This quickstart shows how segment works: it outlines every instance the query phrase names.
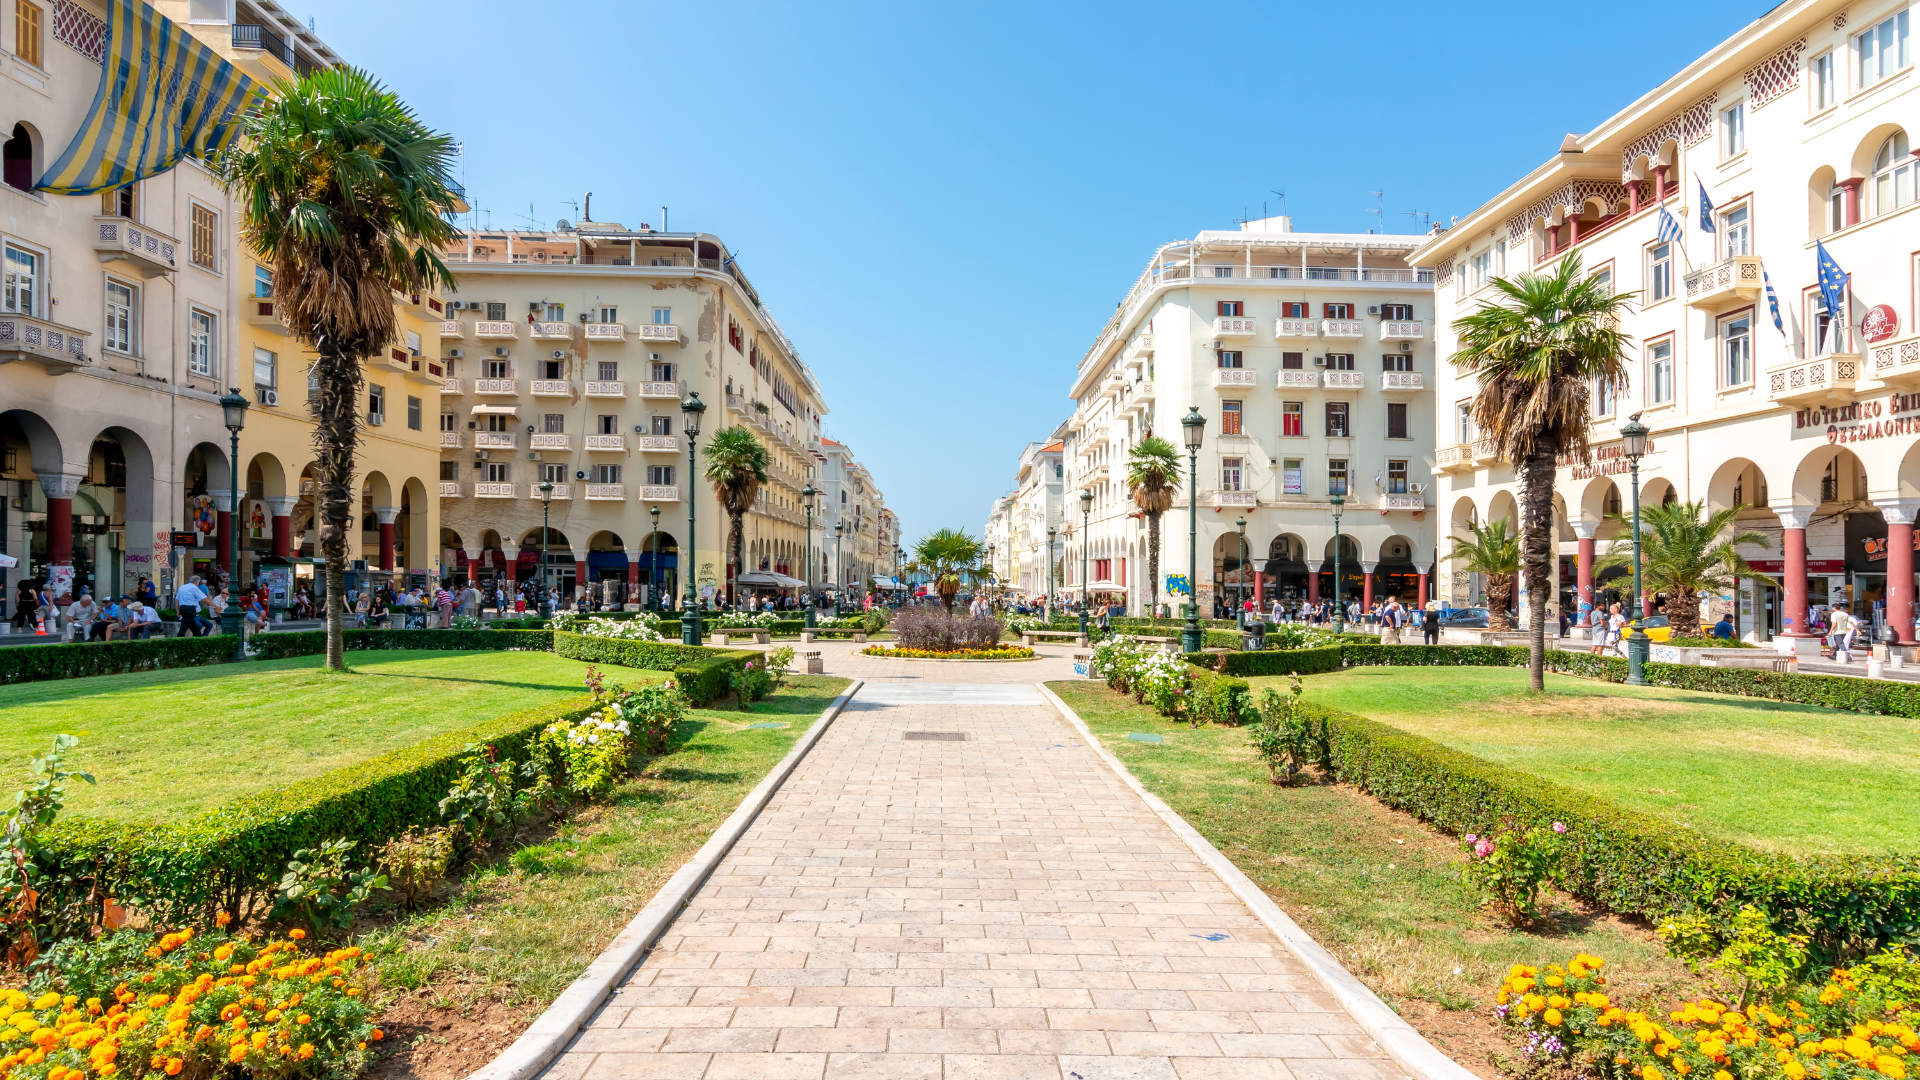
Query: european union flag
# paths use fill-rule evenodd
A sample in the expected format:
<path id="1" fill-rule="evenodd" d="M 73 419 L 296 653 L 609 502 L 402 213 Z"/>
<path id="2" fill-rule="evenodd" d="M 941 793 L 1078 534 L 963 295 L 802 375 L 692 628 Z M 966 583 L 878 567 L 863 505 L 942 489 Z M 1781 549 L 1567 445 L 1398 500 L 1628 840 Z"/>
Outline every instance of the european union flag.
<path id="1" fill-rule="evenodd" d="M 1838 265 L 1824 247 L 1822 242 L 1816 241 L 1816 248 L 1818 285 L 1830 317 L 1837 322 L 1844 321 L 1846 317 L 1845 297 L 1850 277 Z M 1836 341 L 1840 339 L 1836 333 Z"/>
<path id="2" fill-rule="evenodd" d="M 1699 193 L 1698 222 L 1702 230 L 1711 233 L 1716 232 L 1713 220 L 1714 208 L 1704 186 L 1704 182 L 1696 176 Z"/>

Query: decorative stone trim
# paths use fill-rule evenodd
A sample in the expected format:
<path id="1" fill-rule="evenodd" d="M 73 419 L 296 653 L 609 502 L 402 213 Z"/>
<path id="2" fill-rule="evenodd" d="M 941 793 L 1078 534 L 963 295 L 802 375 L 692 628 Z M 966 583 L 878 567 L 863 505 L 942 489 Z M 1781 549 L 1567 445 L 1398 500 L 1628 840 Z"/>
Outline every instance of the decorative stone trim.
<path id="1" fill-rule="evenodd" d="M 1775 100 L 1800 85 L 1800 56 L 1805 50 L 1807 40 L 1803 37 L 1744 73 L 1751 108 L 1757 109 Z"/>
<path id="2" fill-rule="evenodd" d="M 1622 177 L 1630 177 L 1634 162 L 1641 157 L 1653 157 L 1663 143 L 1671 139 L 1689 147 L 1711 136 L 1713 107 L 1717 100 L 1717 92 L 1712 92 L 1695 102 L 1628 146 L 1623 152 Z"/>

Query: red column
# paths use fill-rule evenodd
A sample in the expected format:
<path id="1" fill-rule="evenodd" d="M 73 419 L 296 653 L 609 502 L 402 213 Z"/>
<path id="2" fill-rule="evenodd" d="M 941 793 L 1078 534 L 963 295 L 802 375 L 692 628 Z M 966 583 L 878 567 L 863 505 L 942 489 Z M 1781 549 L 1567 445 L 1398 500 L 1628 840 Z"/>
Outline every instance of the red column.
<path id="1" fill-rule="evenodd" d="M 1663 200 L 1667 182 L 1668 165 L 1660 165 L 1655 167 L 1655 186 L 1654 197 L 1657 202 Z"/>
<path id="2" fill-rule="evenodd" d="M 1423 608 L 1426 602 L 1428 594 L 1428 573 L 1426 569 L 1420 569 L 1417 575 L 1417 594 L 1413 606 L 1417 608 Z"/>
<path id="3" fill-rule="evenodd" d="M 588 565 L 585 560 L 576 558 L 575 563 L 576 577 L 576 588 L 589 585 L 588 569 Z"/>
<path id="4" fill-rule="evenodd" d="M 1593 577 L 1593 566 L 1596 554 L 1595 539 L 1591 536 L 1577 537 L 1576 581 L 1577 599 L 1582 616 L 1591 611 L 1594 600 Z"/>
<path id="5" fill-rule="evenodd" d="M 395 570 L 396 528 L 394 522 L 382 521 L 378 523 L 379 537 L 379 563 L 381 570 Z"/>
<path id="6" fill-rule="evenodd" d="M 292 535 L 290 515 L 275 514 L 271 516 L 271 531 L 272 555 L 278 557 L 289 557 L 292 553 Z"/>
<path id="7" fill-rule="evenodd" d="M 1888 541 L 1886 619 L 1897 632 L 1901 644 L 1912 644 L 1915 640 L 1913 623 L 1914 581 L 1914 561 L 1913 522 L 1899 519 L 1914 517 L 1915 509 L 1888 506 L 1882 509 L 1888 521 Z"/>
<path id="8" fill-rule="evenodd" d="M 1320 590 L 1319 577 L 1321 563 L 1308 563 L 1308 599 L 1310 603 L 1318 604 L 1320 600 Z"/>
<path id="9" fill-rule="evenodd" d="M 1265 604 L 1264 597 L 1264 580 L 1265 576 L 1262 571 L 1253 571 L 1253 597 L 1256 609 L 1264 608 Z"/>
<path id="10" fill-rule="evenodd" d="M 630 590 L 639 585 L 640 571 L 637 553 L 629 553 L 626 569 L 626 580 Z"/>
<path id="11" fill-rule="evenodd" d="M 1363 597 L 1362 604 L 1363 612 L 1371 612 L 1374 598 L 1374 564 L 1363 564 Z"/>
<path id="12" fill-rule="evenodd" d="M 467 563 L 467 580 L 470 585 L 477 585 L 479 578 L 478 571 L 480 567 L 480 560 L 485 555 L 484 551 L 479 553 L 469 552 Z"/>
<path id="13" fill-rule="evenodd" d="M 1782 616 L 1783 631 L 1786 635 L 1804 636 L 1806 632 L 1807 580 L 1806 523 L 1810 513 L 1795 511 L 1785 511 L 1781 515 L 1784 524 L 1783 533 L 1784 570 L 1782 580 L 1784 594 Z"/>
<path id="14" fill-rule="evenodd" d="M 39 480 L 47 506 L 46 548 L 47 554 L 47 582 L 53 592 L 56 603 L 63 604 L 70 602 L 73 591 L 73 500 L 82 477 L 59 474 L 39 474 Z"/>
<path id="15" fill-rule="evenodd" d="M 215 534 L 216 552 L 216 562 L 222 571 L 231 574 L 232 570 L 230 563 L 230 540 L 232 529 L 232 512 L 227 510 L 216 510 L 216 530 Z"/>
<path id="16" fill-rule="evenodd" d="M 1637 213 L 1642 207 L 1641 180 L 1630 180 L 1627 185 L 1630 198 L 1629 214 Z"/>
<path id="17" fill-rule="evenodd" d="M 1860 223 L 1860 193 L 1865 178 L 1853 178 L 1837 182 L 1843 193 L 1843 210 L 1845 225 L 1850 226 Z"/>

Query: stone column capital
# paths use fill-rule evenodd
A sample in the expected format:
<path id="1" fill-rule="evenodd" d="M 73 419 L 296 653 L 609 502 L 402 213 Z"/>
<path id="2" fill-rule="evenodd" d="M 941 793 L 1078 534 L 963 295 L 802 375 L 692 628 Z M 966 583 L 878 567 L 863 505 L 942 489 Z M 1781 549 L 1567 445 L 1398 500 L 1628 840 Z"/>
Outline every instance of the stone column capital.
<path id="1" fill-rule="evenodd" d="M 271 517 L 290 517 L 298 502 L 298 497 L 292 496 L 267 496 L 264 501 L 268 504 Z"/>
<path id="2" fill-rule="evenodd" d="M 1309 573 L 1317 574 L 1321 571 L 1324 561 L 1320 560 L 1306 561 L 1306 563 Z"/>
<path id="3" fill-rule="evenodd" d="M 375 506 L 370 509 L 377 519 L 378 524 L 385 525 L 394 525 L 401 508 L 392 506 Z"/>
<path id="4" fill-rule="evenodd" d="M 462 549 L 470 562 L 478 562 L 483 557 L 484 549 Z"/>
<path id="5" fill-rule="evenodd" d="M 623 552 L 630 563 L 637 562 L 643 551 L 642 549 L 624 549 Z"/>
<path id="6" fill-rule="evenodd" d="M 1789 505 L 1772 507 L 1785 529 L 1805 529 L 1818 508 L 1813 506 L 1795 506 Z"/>
<path id="7" fill-rule="evenodd" d="M 77 493 L 77 488 L 85 479 L 84 475 L 72 475 L 61 473 L 36 473 L 44 497 L 51 499 L 73 499 Z"/>
<path id="8" fill-rule="evenodd" d="M 569 549 L 575 562 L 587 562 L 588 553 L 586 550 L 578 549 Z"/>
<path id="9" fill-rule="evenodd" d="M 1569 520 L 1569 525 L 1577 540 L 1584 541 L 1590 541 L 1595 540 L 1600 521 L 1579 520 Z"/>
<path id="10" fill-rule="evenodd" d="M 1912 525 L 1920 514 L 1920 499 L 1899 499 L 1876 500 L 1874 504 L 1882 513 L 1886 521 L 1890 524 Z"/>
<path id="11" fill-rule="evenodd" d="M 1364 573 L 1370 575 L 1374 573 L 1378 563 L 1369 561 L 1364 561 L 1360 563 Z"/>
<path id="12" fill-rule="evenodd" d="M 208 492 L 211 501 L 216 511 L 222 513 L 232 513 L 231 491 Z"/>

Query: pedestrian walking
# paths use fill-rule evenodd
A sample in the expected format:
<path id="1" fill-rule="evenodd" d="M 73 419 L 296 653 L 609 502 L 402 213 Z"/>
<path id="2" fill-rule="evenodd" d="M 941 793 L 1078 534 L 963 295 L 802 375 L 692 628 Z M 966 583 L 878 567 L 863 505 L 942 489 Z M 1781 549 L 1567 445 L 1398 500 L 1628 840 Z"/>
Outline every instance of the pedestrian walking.
<path id="1" fill-rule="evenodd" d="M 451 628 L 455 602 L 455 598 L 451 592 L 443 586 L 436 590 L 434 597 L 434 603 L 439 612 L 440 618 L 440 627 L 445 628 Z"/>
<path id="2" fill-rule="evenodd" d="M 1620 604 L 1616 602 L 1611 607 L 1606 626 L 1606 646 L 1618 655 L 1625 655 L 1623 645 L 1623 631 L 1627 623 Z"/>
<path id="3" fill-rule="evenodd" d="M 1437 602 L 1429 600 L 1426 605 L 1422 621 L 1424 644 L 1437 645 L 1439 641 L 1440 627 L 1441 620 Z"/>
<path id="4" fill-rule="evenodd" d="M 1835 608 L 1831 611 L 1829 640 L 1833 654 L 1833 659 L 1842 664 L 1851 663 L 1851 650 L 1859 622 L 1851 613 L 1842 608 Z"/>
<path id="5" fill-rule="evenodd" d="M 175 601 L 181 628 L 181 636 L 204 636 L 212 631 L 210 624 L 205 624 L 200 616 L 201 606 L 210 596 L 201 584 L 202 580 L 199 575 L 193 575 L 180 585 L 176 592 Z"/>

